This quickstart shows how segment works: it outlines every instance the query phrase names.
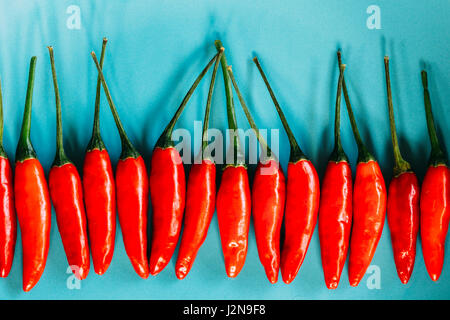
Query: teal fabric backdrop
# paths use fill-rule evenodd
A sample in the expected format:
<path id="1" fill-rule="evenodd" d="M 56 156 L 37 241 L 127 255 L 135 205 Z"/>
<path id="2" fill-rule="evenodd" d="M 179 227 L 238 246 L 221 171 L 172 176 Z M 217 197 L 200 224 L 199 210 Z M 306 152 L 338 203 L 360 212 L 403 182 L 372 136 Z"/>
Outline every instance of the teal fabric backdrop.
<path id="1" fill-rule="evenodd" d="M 428 71 L 433 110 L 442 142 L 450 149 L 450 89 L 450 43 L 448 39 L 450 2 L 445 0 L 415 1 L 408 0 L 282 1 L 211 1 L 158 1 L 0 0 L 0 74 L 3 85 L 6 151 L 13 162 L 23 112 L 29 63 L 32 54 L 38 56 L 32 114 L 32 141 L 47 174 L 55 154 L 55 107 L 47 45 L 54 46 L 63 109 L 64 137 L 67 152 L 81 170 L 85 149 L 91 134 L 95 93 L 96 70 L 89 53 L 94 50 L 99 54 L 103 36 L 109 39 L 105 63 L 105 75 L 127 132 L 148 163 L 154 143 L 198 73 L 215 51 L 213 41 L 221 38 L 226 48 L 226 54 L 257 123 L 262 128 L 282 128 L 269 96 L 251 59 L 255 54 L 259 57 L 302 148 L 312 159 L 322 177 L 333 142 L 333 116 L 337 79 L 336 49 L 342 48 L 348 86 L 362 135 L 380 162 L 386 181 L 390 181 L 393 163 L 388 118 L 383 60 L 385 53 L 391 57 L 391 72 L 395 113 L 402 152 L 422 180 L 426 169 L 430 145 L 427 136 L 420 71 L 425 64 Z M 267 280 L 259 260 L 252 226 L 246 264 L 237 279 L 227 279 L 224 269 L 217 220 L 213 218 L 208 236 L 188 277 L 180 282 L 174 275 L 174 258 L 160 275 L 143 280 L 135 274 L 125 253 L 120 228 L 117 232 L 115 253 L 109 270 L 102 277 L 91 271 L 87 279 L 78 284 L 72 281 L 53 214 L 50 249 L 46 270 L 37 286 L 29 293 L 22 293 L 22 252 L 19 234 L 11 275 L 6 279 L 0 279 L 0 299 L 351 299 L 383 299 L 450 298 L 450 253 L 446 254 L 444 269 L 438 283 L 431 282 L 426 271 L 419 240 L 415 267 L 410 283 L 401 285 L 396 273 L 387 222 L 370 270 L 357 289 L 349 286 L 346 266 L 337 290 L 331 291 L 325 288 L 321 266 L 319 240 L 316 230 L 304 263 L 295 281 L 288 286 L 281 281 L 272 286 Z M 111 113 L 102 93 L 101 130 L 114 165 L 120 155 L 120 142 Z M 202 120 L 208 86 L 205 80 L 198 89 L 176 127 L 192 130 L 194 120 Z M 227 124 L 222 77 L 220 72 L 213 102 L 211 126 L 224 130 Z M 357 153 L 345 108 L 342 112 L 342 142 L 354 169 Z M 289 155 L 288 138 L 281 130 L 280 159 L 285 170 Z M 240 127 L 248 128 L 243 112 L 237 103 L 237 116 Z"/>

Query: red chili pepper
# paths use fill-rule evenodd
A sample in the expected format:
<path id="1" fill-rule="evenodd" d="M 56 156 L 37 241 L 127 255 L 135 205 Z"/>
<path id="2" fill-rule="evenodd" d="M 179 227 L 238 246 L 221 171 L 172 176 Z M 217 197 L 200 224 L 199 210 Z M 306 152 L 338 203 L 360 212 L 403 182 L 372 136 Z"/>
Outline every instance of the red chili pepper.
<path id="1" fill-rule="evenodd" d="M 179 153 L 175 148 L 171 137 L 174 127 L 186 104 L 201 80 L 214 62 L 218 54 L 212 58 L 197 78 L 184 98 L 180 106 L 156 143 L 152 156 L 151 163 L 150 180 L 150 192 L 153 212 L 152 235 L 152 242 L 149 266 L 150 268 L 150 274 L 155 275 L 162 271 L 170 261 L 177 244 L 181 227 L 185 203 L 185 197 L 186 187 L 184 167 Z"/>
<path id="2" fill-rule="evenodd" d="M 94 122 L 92 136 L 87 148 L 83 169 L 83 185 L 88 225 L 88 231 L 94 267 L 94 271 L 100 275 L 104 274 L 110 265 L 113 256 L 116 228 L 116 199 L 114 178 L 110 158 L 100 134 L 99 114 L 101 82 L 100 76 L 98 75 L 96 93 Z M 107 41 L 106 37 L 103 41 L 100 65 L 103 66 L 104 55 Z"/>
<path id="3" fill-rule="evenodd" d="M 14 208 L 13 178 L 11 166 L 8 158 L 3 146 L 3 106 L 2 101 L 1 82 L 0 85 L 0 277 L 4 278 L 8 276 L 13 262 L 16 241 L 17 233 L 17 229 L 16 216 Z"/>
<path id="4" fill-rule="evenodd" d="M 50 194 L 55 210 L 58 227 L 61 237 L 68 262 L 71 267 L 73 272 L 78 279 L 85 279 L 88 275 L 90 264 L 90 260 L 88 239 L 86 227 L 86 218 L 83 200 L 82 185 L 80 177 L 76 168 L 64 152 L 61 113 L 61 105 L 54 61 L 53 51 L 52 47 L 48 47 L 50 56 L 56 104 L 57 128 L 57 144 L 56 155 L 49 176 L 49 186 Z"/>
<path id="5" fill-rule="evenodd" d="M 352 174 L 348 159 L 342 147 L 340 136 L 340 110 L 342 83 L 345 65 L 340 65 L 340 71 L 336 101 L 335 120 L 335 146 L 328 163 L 322 185 L 319 212 L 319 233 L 322 262 L 325 280 L 328 289 L 336 289 L 338 285 L 345 262 L 349 245 L 352 217 Z"/>
<path id="6" fill-rule="evenodd" d="M 393 170 L 394 176 L 391 181 L 388 189 L 387 212 L 388 222 L 391 233 L 391 237 L 395 262 L 398 275 L 402 283 L 406 284 L 409 280 L 413 270 L 416 253 L 416 245 L 417 235 L 419 228 L 419 194 L 420 190 L 418 180 L 409 163 L 402 158 L 398 143 L 395 125 L 389 70 L 389 59 L 386 55 L 384 59 L 385 67 L 388 102 L 390 124 L 394 156 L 394 166 Z"/>
<path id="7" fill-rule="evenodd" d="M 132 144 L 127 135 L 120 120 L 118 113 L 113 101 L 100 66 L 94 52 L 91 53 L 94 60 L 111 110 L 121 139 L 122 146 L 122 150 L 119 161 L 116 168 L 116 189 L 118 213 L 124 242 L 125 249 L 134 269 L 139 276 L 145 279 L 149 277 L 149 270 L 147 256 L 147 222 L 148 200 L 148 176 L 144 161 L 142 157 Z"/>
<path id="8" fill-rule="evenodd" d="M 374 156 L 368 151 L 359 133 L 349 98 L 344 77 L 342 84 L 343 92 L 355 140 L 358 147 L 358 156 L 355 179 L 353 189 L 353 221 L 350 244 L 349 267 L 349 281 L 351 286 L 358 286 L 372 260 L 382 233 L 385 220 L 387 195 L 385 183 L 380 167 Z M 337 52 L 339 65 L 342 64 L 340 51 Z"/>
<path id="9" fill-rule="evenodd" d="M 242 107 L 250 125 L 254 131 L 261 146 L 263 151 L 257 166 L 253 182 L 252 191 L 252 209 L 256 241 L 260 260 L 265 270 L 267 277 L 272 284 L 276 283 L 278 279 L 280 260 L 280 231 L 283 218 L 286 194 L 286 187 L 284 174 L 278 160 L 260 134 L 236 83 L 231 67 L 229 65 L 228 72 Z"/>
<path id="10" fill-rule="evenodd" d="M 445 244 L 450 218 L 450 171 L 448 167 L 448 161 L 441 147 L 436 133 L 431 106 L 431 101 L 428 89 L 427 73 L 422 71 L 422 81 L 424 89 L 424 98 L 427 123 L 431 144 L 431 154 L 429 162 L 429 166 L 423 181 L 420 199 L 420 227 L 422 244 L 422 248 L 425 264 L 430 277 L 434 281 L 438 280 L 442 270 L 444 259 Z"/>
<path id="11" fill-rule="evenodd" d="M 15 200 L 15 205 L 21 231 L 23 259 L 23 291 L 30 291 L 36 284 L 44 271 L 48 254 L 51 222 L 51 205 L 47 183 L 43 169 L 38 160 L 30 139 L 31 113 L 36 57 L 31 58 L 27 93 L 23 121 L 15 158 L 16 162 L 14 186 Z"/>
<path id="12" fill-rule="evenodd" d="M 201 163 L 194 163 L 191 168 L 187 186 L 186 205 L 186 209 L 184 221 L 184 227 L 178 256 L 175 268 L 177 279 L 184 279 L 190 271 L 199 249 L 205 240 L 210 223 L 215 210 L 216 176 L 216 167 L 213 159 L 205 152 L 208 145 L 208 125 L 211 102 L 217 70 L 220 61 L 221 53 L 216 59 L 209 89 L 203 127 L 202 142 L 202 147 L 199 156 Z"/>
<path id="13" fill-rule="evenodd" d="M 248 238 L 251 210 L 251 197 L 247 169 L 240 145 L 239 135 L 237 133 L 237 124 L 233 100 L 232 86 L 227 69 L 227 62 L 224 54 L 221 58 L 221 64 L 224 81 L 227 105 L 227 112 L 228 124 L 232 141 L 230 152 L 231 163 L 227 163 L 222 174 L 220 186 L 217 195 L 216 204 L 220 235 L 226 273 L 228 277 L 236 277 L 240 272 L 244 266 L 248 247 Z M 215 45 L 218 51 L 223 47 L 221 41 L 216 40 Z"/>
<path id="14" fill-rule="evenodd" d="M 304 259 L 313 233 L 316 225 L 319 206 L 320 194 L 320 187 L 317 173 L 312 163 L 304 154 L 300 148 L 289 126 L 282 110 L 267 79 L 257 58 L 255 56 L 254 61 L 263 79 L 270 94 L 290 142 L 291 150 L 287 173 L 286 200 L 284 220 L 285 220 L 285 236 L 283 246 L 281 252 L 281 272 L 283 280 L 287 285 L 295 279 Z"/>

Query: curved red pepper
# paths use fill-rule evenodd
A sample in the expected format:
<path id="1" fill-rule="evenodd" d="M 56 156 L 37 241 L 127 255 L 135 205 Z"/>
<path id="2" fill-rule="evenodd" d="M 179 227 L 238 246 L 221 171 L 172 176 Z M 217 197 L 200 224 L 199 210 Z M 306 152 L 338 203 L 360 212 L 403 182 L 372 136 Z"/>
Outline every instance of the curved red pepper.
<path id="1" fill-rule="evenodd" d="M 295 278 L 303 262 L 313 233 L 316 225 L 319 206 L 320 194 L 319 178 L 313 165 L 305 156 L 299 146 L 289 126 L 282 110 L 260 64 L 256 56 L 253 60 L 256 65 L 268 90 L 285 130 L 289 140 L 291 150 L 287 173 L 286 200 L 284 220 L 285 220 L 285 237 L 281 253 L 281 272 L 283 280 L 286 284 L 291 283 Z"/>
<path id="2" fill-rule="evenodd" d="M 68 262 L 77 278 L 81 280 L 86 278 L 88 274 L 90 265 L 90 260 L 87 231 L 85 211 L 83 202 L 82 189 L 82 184 L 76 167 L 71 163 L 67 163 L 61 166 L 53 166 L 50 171 L 49 178 L 49 186 L 51 198 L 55 209 L 58 227 L 61 237 Z"/>
<path id="3" fill-rule="evenodd" d="M 327 166 L 322 185 L 319 212 L 319 234 L 321 250 L 322 263 L 326 284 L 329 289 L 336 289 L 346 260 L 349 243 L 352 219 L 352 178 L 351 169 L 349 163 L 345 161 L 338 162 L 330 161 Z"/>
<path id="4" fill-rule="evenodd" d="M 406 284 L 409 280 L 413 270 L 416 253 L 416 246 L 417 234 L 419 230 L 419 184 L 416 175 L 411 172 L 405 172 L 393 178 L 390 183 L 388 191 L 387 210 L 387 215 L 393 249 L 394 257 L 398 275 L 402 283 Z"/>
<path id="5" fill-rule="evenodd" d="M 231 135 L 232 143 L 229 151 L 233 157 L 232 163 L 227 163 L 223 171 L 219 188 L 216 199 L 216 205 L 222 249 L 224 257 L 225 269 L 228 277 L 236 278 L 244 266 L 248 247 L 248 236 L 250 223 L 251 209 L 251 196 L 247 169 L 240 145 L 240 140 L 239 135 Z M 225 88 L 228 126 L 231 131 L 237 131 L 237 124 L 233 99 L 232 85 L 227 68 L 228 67 L 225 55 L 224 53 L 221 58 L 221 65 Z M 224 47 L 219 39 L 215 43 L 216 49 L 219 51 Z"/>
<path id="6" fill-rule="evenodd" d="M 23 258 L 23 291 L 30 291 L 39 280 L 45 268 L 48 253 L 51 222 L 51 207 L 49 194 L 44 172 L 42 167 L 37 159 L 30 158 L 23 161 L 16 161 L 14 190 L 15 194 L 15 204 L 19 223 L 21 231 Z"/>
<path id="7" fill-rule="evenodd" d="M 83 187 L 88 225 L 88 231 L 94 267 L 94 271 L 100 275 L 104 274 L 107 270 L 111 262 L 114 250 L 116 227 L 116 195 L 114 178 L 110 158 L 100 134 L 100 123 L 99 119 L 100 105 L 101 78 L 99 73 L 97 80 L 94 121 L 92 136 L 87 148 L 83 166 Z M 105 37 L 103 40 L 100 62 L 100 66 L 103 66 L 104 57 L 107 40 Z"/>
<path id="8" fill-rule="evenodd" d="M 100 79 L 118 130 L 122 145 L 122 150 L 119 161 L 116 168 L 116 189 L 118 213 L 125 249 L 134 269 L 139 276 L 145 279 L 149 277 L 149 270 L 147 256 L 147 222 L 148 200 L 148 176 L 144 161 L 142 157 L 132 144 L 127 135 L 124 129 L 113 101 L 99 62 L 98 61 L 94 52 L 90 52 L 98 71 Z"/>
<path id="9" fill-rule="evenodd" d="M 116 230 L 116 209 L 115 186 L 112 168 L 109 156 L 107 150 L 102 150 L 95 149 L 86 152 L 83 169 L 83 185 L 88 225 L 88 230 L 94 269 L 95 272 L 100 275 L 104 274 L 110 265 L 114 251 L 115 236 Z"/>
<path id="10" fill-rule="evenodd" d="M 248 121 L 256 136 L 263 150 L 267 154 L 262 154 L 255 173 L 252 189 L 252 210 L 255 229 L 255 234 L 259 257 L 262 264 L 265 270 L 267 277 L 272 284 L 277 282 L 278 278 L 280 259 L 280 232 L 284 211 L 286 192 L 285 178 L 278 161 L 272 156 L 272 152 L 264 139 L 260 134 L 238 87 L 232 71 L 231 66 L 227 68 L 231 80 Z"/>
<path id="11" fill-rule="evenodd" d="M 173 146 L 165 149 L 157 147 L 154 150 L 151 161 L 150 186 L 150 191 L 153 210 L 152 240 L 150 262 L 149 260 L 150 274 L 155 275 L 165 268 L 172 256 L 177 244 L 181 227 L 182 220 L 185 203 L 185 174 L 182 160 L 177 150 Z"/>
<path id="12" fill-rule="evenodd" d="M 49 176 L 49 185 L 50 195 L 55 209 L 58 227 L 61 237 L 69 265 L 77 278 L 82 279 L 86 278 L 89 272 L 90 260 L 87 231 L 86 230 L 86 220 L 82 190 L 82 184 L 77 169 L 67 157 L 64 151 L 61 112 L 61 106 L 52 47 L 48 47 L 50 56 L 51 66 L 55 93 L 57 121 L 57 144 L 56 155 Z"/>
<path id="13" fill-rule="evenodd" d="M 430 277 L 433 281 L 437 281 L 441 273 L 443 267 L 445 252 L 445 244 L 450 218 L 450 169 L 444 165 L 439 166 L 430 166 L 427 171 L 422 186 L 420 200 L 420 223 L 422 246 L 425 264 Z"/>
<path id="14" fill-rule="evenodd" d="M 345 78 L 343 78 L 342 85 L 343 92 L 355 140 L 358 147 L 358 157 L 355 180 L 353 188 L 353 213 L 352 220 L 353 224 L 351 233 L 349 263 L 349 281 L 351 286 L 357 286 L 363 277 L 372 260 L 382 233 L 385 219 L 387 195 L 384 179 L 380 168 L 376 160 L 367 149 L 359 133 L 345 82 Z M 340 50 L 337 53 L 339 64 L 342 64 Z"/>
<path id="15" fill-rule="evenodd" d="M 186 184 L 184 167 L 179 153 L 175 148 L 171 137 L 175 125 L 186 105 L 199 83 L 216 59 L 220 52 L 212 58 L 196 79 L 178 108 L 174 116 L 164 130 L 157 142 L 152 155 L 150 174 L 150 192 L 153 211 L 152 226 L 152 241 L 149 265 L 150 269 L 150 274 L 155 275 L 162 271 L 170 260 L 177 244 L 181 228 L 185 201 Z"/>
<path id="16" fill-rule="evenodd" d="M 23 291 L 30 291 L 36 284 L 39 280 L 45 268 L 49 247 L 51 220 L 51 206 L 47 183 L 43 169 L 37 158 L 30 139 L 31 112 L 33 88 L 34 84 L 34 74 L 36 62 L 36 57 L 32 57 L 30 64 L 30 69 L 26 101 L 22 127 L 16 154 L 16 162 L 14 182 L 15 206 L 21 231 L 23 259 Z"/>
<path id="17" fill-rule="evenodd" d="M 0 210 L 1 208 L 0 218 L 0 277 L 7 277 L 10 271 L 12 265 L 17 234 L 17 230 L 16 215 L 14 209 L 13 184 L 13 179 L 11 167 L 8 158 L 0 156 Z"/>
<path id="18" fill-rule="evenodd" d="M 244 265 L 248 247 L 248 235 L 250 222 L 251 208 L 251 200 L 250 189 L 246 167 L 229 165 L 225 168 L 222 174 L 221 182 L 216 201 L 217 214 L 221 239 L 222 248 L 224 256 L 225 267 L 228 277 L 236 277 L 240 272 Z"/>
<path id="19" fill-rule="evenodd" d="M 144 279 L 148 277 L 149 271 L 147 253 L 147 223 L 148 201 L 149 186 L 148 185 L 148 175 L 143 158 L 140 156 L 136 158 L 128 158 L 124 160 L 119 160 L 116 169 L 116 182 L 117 204 L 119 215 L 119 220 L 123 237 L 126 252 L 136 272 Z"/>
<path id="20" fill-rule="evenodd" d="M 427 73 L 422 70 L 422 81 L 424 89 L 424 98 L 427 124 L 431 145 L 431 154 L 428 169 L 423 180 L 420 198 L 420 228 L 422 244 L 422 248 L 425 264 L 430 277 L 434 282 L 439 279 L 444 263 L 445 243 L 449 225 L 450 217 L 450 171 L 448 167 L 448 160 L 444 154 L 440 145 L 436 132 L 431 106 L 431 101 L 428 89 Z"/>
<path id="21" fill-rule="evenodd" d="M 184 279 L 189 272 L 199 249 L 205 240 L 210 223 L 215 210 L 216 176 L 216 168 L 215 163 L 208 159 L 203 159 L 201 164 L 193 164 L 190 171 L 187 189 L 186 209 L 183 233 L 177 261 L 175 267 L 177 279 Z"/>
<path id="22" fill-rule="evenodd" d="M 391 181 L 388 189 L 387 210 L 387 215 L 393 249 L 394 257 L 398 275 L 402 283 L 406 284 L 409 280 L 413 270 L 416 253 L 416 248 L 417 234 L 419 230 L 419 194 L 420 190 L 418 180 L 409 163 L 402 158 L 399 147 L 396 131 L 393 108 L 389 69 L 389 59 L 386 55 L 384 59 L 390 126 L 394 157 L 394 176 Z"/>
<path id="23" fill-rule="evenodd" d="M 259 162 L 255 174 L 252 187 L 252 209 L 256 240 L 260 261 L 264 267 L 267 277 L 272 284 L 277 282 L 278 278 L 280 259 L 280 233 L 283 217 L 286 192 L 285 178 L 278 161 L 271 159 L 265 163 Z"/>
<path id="24" fill-rule="evenodd" d="M 348 159 L 343 150 L 340 139 L 340 107 L 343 76 L 345 65 L 340 64 L 340 71 L 336 103 L 335 120 L 335 148 L 328 163 L 322 185 L 319 212 L 319 234 L 321 251 L 322 263 L 326 285 L 330 289 L 336 289 L 346 260 L 349 243 L 352 219 L 352 174 Z"/>
<path id="25" fill-rule="evenodd" d="M 353 188 L 353 222 L 350 245 L 349 268 L 349 281 L 351 286 L 357 286 L 363 277 L 372 260 L 382 233 L 385 219 L 387 195 L 384 179 L 380 168 L 378 164 L 374 159 L 367 162 L 360 162 L 357 164 L 355 180 Z"/>
<path id="26" fill-rule="evenodd" d="M 191 168 L 189 176 L 187 188 L 186 209 L 184 224 L 184 229 L 182 237 L 178 256 L 175 268 L 177 279 L 184 279 L 189 272 L 196 257 L 198 251 L 206 238 L 207 232 L 213 215 L 215 210 L 215 203 L 216 185 L 215 181 L 216 175 L 216 167 L 214 161 L 209 159 L 209 155 L 205 154 L 206 149 L 208 145 L 208 126 L 211 103 L 217 71 L 223 49 L 221 49 L 216 59 L 211 79 L 205 112 L 202 136 L 202 146 L 199 157 L 203 160 L 200 164 L 194 163 Z"/>
<path id="27" fill-rule="evenodd" d="M 284 219 L 285 223 L 285 237 L 281 255 L 281 273 L 284 282 L 288 284 L 294 280 L 303 262 L 316 225 L 320 198 L 320 188 L 318 175 L 313 165 L 309 160 L 304 159 L 297 162 L 288 164 L 287 177 L 287 186 L 285 215 Z"/>
<path id="28" fill-rule="evenodd" d="M 3 111 L 1 85 L 0 83 L 0 277 L 4 278 L 8 276 L 13 262 L 16 241 L 17 233 L 17 227 L 16 216 L 14 208 L 13 175 L 10 163 L 6 153 L 3 148 Z"/>

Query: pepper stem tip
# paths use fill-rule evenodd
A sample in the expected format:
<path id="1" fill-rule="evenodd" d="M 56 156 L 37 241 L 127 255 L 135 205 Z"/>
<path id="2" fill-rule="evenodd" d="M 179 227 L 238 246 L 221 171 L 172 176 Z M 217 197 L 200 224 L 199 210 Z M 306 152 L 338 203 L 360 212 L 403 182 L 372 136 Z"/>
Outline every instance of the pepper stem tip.
<path id="1" fill-rule="evenodd" d="M 422 82 L 424 89 L 428 89 L 427 73 L 425 70 L 422 70 L 421 73 Z"/>

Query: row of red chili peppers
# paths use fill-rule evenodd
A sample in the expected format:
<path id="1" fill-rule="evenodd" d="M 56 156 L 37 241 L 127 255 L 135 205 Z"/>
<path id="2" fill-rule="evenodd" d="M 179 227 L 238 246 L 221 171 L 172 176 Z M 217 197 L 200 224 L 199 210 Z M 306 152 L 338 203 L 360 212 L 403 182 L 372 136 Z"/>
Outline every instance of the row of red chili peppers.
<path id="1" fill-rule="evenodd" d="M 108 269 L 114 251 L 115 213 L 117 207 L 126 251 L 136 272 L 143 278 L 159 273 L 169 262 L 177 245 L 184 214 L 184 229 L 175 269 L 178 278 L 183 279 L 187 275 L 206 236 L 215 208 L 217 212 L 226 272 L 229 277 L 237 277 L 246 259 L 250 216 L 252 212 L 259 256 L 270 283 L 276 283 L 280 268 L 284 282 L 290 283 L 296 276 L 303 261 L 318 218 L 323 270 L 327 287 L 336 289 L 349 250 L 349 281 L 352 286 L 358 285 L 373 257 L 384 225 L 386 207 L 398 274 L 403 284 L 408 281 L 414 265 L 416 241 L 420 221 L 425 264 L 432 280 L 438 280 L 443 265 L 444 247 L 450 216 L 449 169 L 436 135 L 427 85 L 426 72 L 422 72 L 427 120 L 432 147 L 430 165 L 423 182 L 419 208 L 419 184 L 408 163 L 401 157 L 396 136 L 389 76 L 389 60 L 385 57 L 388 103 L 395 162 L 394 175 L 387 192 L 379 165 L 363 143 L 357 128 L 344 79 L 344 66 L 338 51 L 339 73 L 335 123 L 335 147 L 330 157 L 321 188 L 316 170 L 301 150 L 278 103 L 258 60 L 254 61 L 266 85 L 290 141 L 291 152 L 286 179 L 277 158 L 260 135 L 236 82 L 231 67 L 227 64 L 220 41 L 216 41 L 217 53 L 197 78 L 159 139 L 152 154 L 150 176 L 146 172 L 145 162 L 126 135 L 102 72 L 106 43 L 104 38 L 100 60 L 91 52 L 99 74 L 97 84 L 93 133 L 86 152 L 82 182 L 75 167 L 65 154 L 63 145 L 60 101 L 52 48 L 49 46 L 57 113 L 57 149 L 54 163 L 50 171 L 48 188 L 42 167 L 38 161 L 30 140 L 31 107 L 36 57 L 31 60 L 23 124 L 16 154 L 16 165 L 13 190 L 12 172 L 4 150 L 0 147 L 0 203 L 0 276 L 7 277 L 12 264 L 16 237 L 16 211 L 21 230 L 23 254 L 23 289 L 28 292 L 37 283 L 44 269 L 48 253 L 51 205 L 50 197 L 54 205 L 59 229 L 69 264 L 79 279 L 84 279 L 89 271 L 91 250 L 95 273 L 102 274 Z M 208 124 L 213 90 L 219 62 L 222 66 L 227 102 L 228 128 L 237 129 L 233 98 L 233 86 L 249 122 L 263 149 L 250 192 L 247 170 L 238 135 L 232 135 L 232 162 L 225 166 L 216 197 L 216 167 L 208 152 Z M 202 147 L 199 155 L 201 163 L 192 165 L 186 187 L 184 168 L 181 158 L 171 139 L 173 128 L 198 84 L 214 63 L 205 114 Z M 122 152 L 114 176 L 109 156 L 100 134 L 99 111 L 102 84 L 122 141 Z M 354 185 L 350 165 L 340 142 L 340 114 L 341 92 L 343 92 L 359 153 Z M 152 206 L 152 238 L 149 262 L 147 258 L 147 218 L 149 189 Z M 280 233 L 283 217 L 285 228 L 284 243 L 280 246 Z"/>

